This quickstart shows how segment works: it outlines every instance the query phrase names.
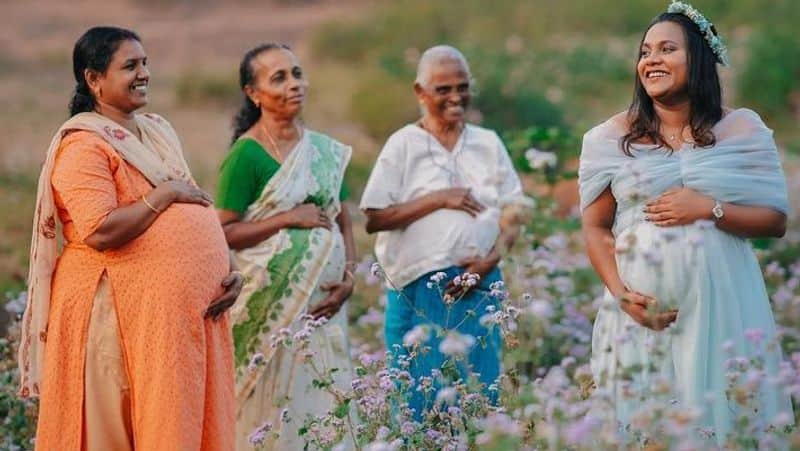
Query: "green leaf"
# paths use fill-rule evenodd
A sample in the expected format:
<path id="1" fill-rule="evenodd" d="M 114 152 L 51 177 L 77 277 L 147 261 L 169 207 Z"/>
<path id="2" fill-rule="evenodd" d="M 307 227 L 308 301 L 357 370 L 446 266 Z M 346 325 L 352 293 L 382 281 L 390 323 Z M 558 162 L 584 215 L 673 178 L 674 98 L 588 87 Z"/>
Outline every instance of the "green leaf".
<path id="1" fill-rule="evenodd" d="M 349 409 L 350 400 L 349 398 L 338 404 L 332 413 L 335 417 L 340 418 L 344 418 L 348 415 Z"/>

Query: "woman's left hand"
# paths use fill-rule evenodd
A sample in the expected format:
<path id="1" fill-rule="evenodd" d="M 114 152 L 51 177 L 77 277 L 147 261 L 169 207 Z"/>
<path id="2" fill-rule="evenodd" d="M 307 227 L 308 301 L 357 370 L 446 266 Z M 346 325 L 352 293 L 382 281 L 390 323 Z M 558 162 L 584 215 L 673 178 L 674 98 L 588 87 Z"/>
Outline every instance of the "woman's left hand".
<path id="1" fill-rule="evenodd" d="M 335 315 L 341 308 L 344 303 L 353 292 L 354 284 L 351 278 L 347 277 L 346 279 L 340 282 L 332 282 L 321 284 L 319 288 L 330 293 L 322 301 L 308 313 L 316 319 L 323 317 L 329 319 Z"/>
<path id="2" fill-rule="evenodd" d="M 222 286 L 226 289 L 222 295 L 211 302 L 204 315 L 206 319 L 210 318 L 216 321 L 234 304 L 242 288 L 244 278 L 241 272 L 237 271 L 232 271 L 222 280 Z"/>
<path id="3" fill-rule="evenodd" d="M 691 224 L 698 220 L 711 219 L 714 203 L 713 199 L 689 188 L 683 187 L 670 189 L 646 204 L 644 211 L 647 215 L 647 220 L 658 226 L 667 227 Z"/>

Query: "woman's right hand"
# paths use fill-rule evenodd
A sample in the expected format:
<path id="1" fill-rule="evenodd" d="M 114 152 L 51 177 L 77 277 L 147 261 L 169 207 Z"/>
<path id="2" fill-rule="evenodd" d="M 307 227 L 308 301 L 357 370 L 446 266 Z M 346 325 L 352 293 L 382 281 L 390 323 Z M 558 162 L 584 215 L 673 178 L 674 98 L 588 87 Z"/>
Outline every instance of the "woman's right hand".
<path id="1" fill-rule="evenodd" d="M 469 188 L 452 188 L 440 190 L 434 193 L 440 206 L 445 209 L 461 210 L 474 217 L 485 210 L 485 206 L 473 197 Z"/>
<path id="2" fill-rule="evenodd" d="M 327 216 L 323 210 L 314 204 L 310 203 L 302 204 L 288 211 L 290 227 L 307 229 L 321 227 L 330 230 L 332 227 L 331 219 Z"/>
<path id="3" fill-rule="evenodd" d="M 192 203 L 207 206 L 211 205 L 213 201 L 210 195 L 196 186 L 188 182 L 181 180 L 170 180 L 159 185 L 159 188 L 163 187 L 171 194 L 172 202 L 185 203 Z"/>
<path id="4" fill-rule="evenodd" d="M 660 331 L 666 328 L 677 319 L 678 310 L 658 311 L 656 308 L 657 301 L 653 298 L 634 291 L 628 290 L 619 297 L 620 301 L 620 308 L 626 313 L 635 321 L 642 326 L 656 331 Z"/>

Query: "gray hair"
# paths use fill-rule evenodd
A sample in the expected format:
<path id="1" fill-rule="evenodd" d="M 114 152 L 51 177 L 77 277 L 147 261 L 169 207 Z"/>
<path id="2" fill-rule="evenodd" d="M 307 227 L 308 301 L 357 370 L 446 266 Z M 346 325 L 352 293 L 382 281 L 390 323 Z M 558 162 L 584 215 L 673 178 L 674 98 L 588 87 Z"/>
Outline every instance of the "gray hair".
<path id="1" fill-rule="evenodd" d="M 421 56 L 418 63 L 415 83 L 423 87 L 427 87 L 431 80 L 433 69 L 436 65 L 446 61 L 456 61 L 463 67 L 466 72 L 469 79 L 472 80 L 470 69 L 466 59 L 462 53 L 454 47 L 447 45 L 437 45 L 426 50 Z"/>

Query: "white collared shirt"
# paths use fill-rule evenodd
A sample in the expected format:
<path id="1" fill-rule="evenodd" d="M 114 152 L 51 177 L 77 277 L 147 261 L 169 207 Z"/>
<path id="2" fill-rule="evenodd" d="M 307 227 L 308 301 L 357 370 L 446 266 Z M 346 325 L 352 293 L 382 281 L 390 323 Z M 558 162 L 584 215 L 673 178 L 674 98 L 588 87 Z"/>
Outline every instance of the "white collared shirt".
<path id="1" fill-rule="evenodd" d="M 459 210 L 439 209 L 414 222 L 405 228 L 378 233 L 375 248 L 376 258 L 394 285 L 402 287 L 428 272 L 456 265 L 466 258 L 486 255 L 492 249 L 499 234 L 500 209 L 509 204 L 530 205 L 531 200 L 523 194 L 521 184 L 505 147 L 495 132 L 478 126 L 467 124 L 453 150 L 448 152 L 429 132 L 414 124 L 409 124 L 396 132 L 388 139 L 374 166 L 361 200 L 360 209 L 382 209 L 396 204 L 410 201 L 435 191 L 456 187 L 469 187 L 472 195 L 487 208 L 477 218 Z"/>

